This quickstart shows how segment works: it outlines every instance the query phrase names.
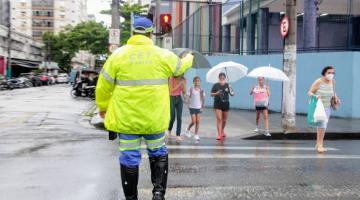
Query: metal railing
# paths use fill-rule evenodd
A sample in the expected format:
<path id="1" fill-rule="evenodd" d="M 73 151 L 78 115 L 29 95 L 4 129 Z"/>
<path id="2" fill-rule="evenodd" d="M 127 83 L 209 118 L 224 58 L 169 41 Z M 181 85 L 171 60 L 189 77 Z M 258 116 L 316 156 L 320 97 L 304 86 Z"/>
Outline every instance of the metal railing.
<path id="1" fill-rule="evenodd" d="M 173 47 L 177 48 L 181 47 L 193 49 L 208 54 L 218 53 L 239 54 L 274 54 L 283 52 L 283 40 L 278 30 L 280 29 L 280 21 L 285 12 L 273 12 L 265 7 L 261 7 L 263 0 L 248 0 L 243 2 L 242 1 L 228 2 L 223 4 L 219 3 L 204 5 L 201 6 L 183 21 L 174 28 L 172 33 L 173 39 Z M 336 14 L 318 13 L 316 33 L 317 38 L 316 47 L 309 48 L 305 48 L 302 42 L 304 37 L 302 24 L 303 20 L 302 12 L 298 16 L 298 52 L 322 52 L 345 51 L 360 51 L 360 45 L 360 12 L 355 10 L 360 7 L 360 0 L 353 0 L 351 1 L 343 1 L 342 7 L 346 8 L 343 14 Z M 266 26 L 261 25 L 262 13 L 267 11 L 266 20 L 268 20 Z M 327 5 L 320 5 L 320 12 L 326 12 Z M 277 9 L 285 11 L 285 7 Z M 248 28 L 252 34 L 248 34 Z M 251 10 L 251 17 L 248 16 Z M 251 27 L 246 24 L 253 24 Z M 265 36 L 262 36 L 265 29 Z M 323 4 L 327 3 L 325 0 Z M 252 2 L 251 7 L 249 3 Z"/>

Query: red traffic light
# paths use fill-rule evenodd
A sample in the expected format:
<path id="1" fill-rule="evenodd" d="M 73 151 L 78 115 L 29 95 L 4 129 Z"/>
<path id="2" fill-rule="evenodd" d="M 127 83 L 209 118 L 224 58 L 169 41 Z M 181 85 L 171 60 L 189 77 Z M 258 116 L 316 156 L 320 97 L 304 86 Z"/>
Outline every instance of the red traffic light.
<path id="1" fill-rule="evenodd" d="M 160 23 L 165 25 L 166 24 L 170 24 L 171 26 L 171 14 L 161 14 L 160 17 L 161 21 L 162 22 Z"/>
<path id="2" fill-rule="evenodd" d="M 161 34 L 166 34 L 170 32 L 171 32 L 172 28 L 171 23 L 171 18 L 172 20 L 171 14 L 160 14 L 160 20 L 161 30 Z"/>

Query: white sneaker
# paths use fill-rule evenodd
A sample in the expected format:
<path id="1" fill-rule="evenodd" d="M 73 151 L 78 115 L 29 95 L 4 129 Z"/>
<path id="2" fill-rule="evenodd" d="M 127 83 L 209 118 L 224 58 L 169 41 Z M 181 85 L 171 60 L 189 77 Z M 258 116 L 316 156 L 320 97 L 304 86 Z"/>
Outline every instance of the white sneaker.
<path id="1" fill-rule="evenodd" d="M 254 131 L 254 133 L 259 133 L 259 129 L 257 127 Z"/>
<path id="2" fill-rule="evenodd" d="M 271 133 L 270 135 L 269 131 L 265 131 L 264 135 L 267 137 L 271 137 Z"/>
<path id="3" fill-rule="evenodd" d="M 188 130 L 185 132 L 185 136 L 189 138 L 191 138 L 191 134 L 192 135 L 190 130 Z"/>
<path id="4" fill-rule="evenodd" d="M 196 141 L 200 141 L 200 137 L 197 135 L 195 135 L 194 138 Z"/>

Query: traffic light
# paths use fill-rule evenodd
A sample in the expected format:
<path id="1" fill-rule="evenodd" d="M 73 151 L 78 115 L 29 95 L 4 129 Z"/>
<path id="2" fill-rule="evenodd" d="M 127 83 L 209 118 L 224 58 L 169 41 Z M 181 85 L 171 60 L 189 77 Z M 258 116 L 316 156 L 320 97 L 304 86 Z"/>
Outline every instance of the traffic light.
<path id="1" fill-rule="evenodd" d="M 160 17 L 160 21 L 161 31 L 160 29 L 161 34 L 163 34 L 170 33 L 172 30 L 171 21 L 172 17 L 171 19 L 171 14 L 161 14 Z"/>

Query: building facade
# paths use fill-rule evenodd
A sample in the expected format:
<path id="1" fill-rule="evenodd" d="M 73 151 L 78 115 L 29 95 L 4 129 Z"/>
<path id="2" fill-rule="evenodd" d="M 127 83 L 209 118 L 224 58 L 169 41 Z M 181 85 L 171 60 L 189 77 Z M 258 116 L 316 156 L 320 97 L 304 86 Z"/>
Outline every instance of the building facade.
<path id="1" fill-rule="evenodd" d="M 39 64 L 44 60 L 43 52 L 42 51 L 43 43 L 36 41 L 30 36 L 16 31 L 12 31 L 11 36 L 12 40 L 11 45 L 11 72 L 7 72 L 7 66 L 9 49 L 8 46 L 9 42 L 8 37 L 8 27 L 0 25 L 0 74 L 3 75 L 9 74 L 11 76 L 17 76 L 21 73 L 30 71 L 38 68 Z"/>
<path id="2" fill-rule="evenodd" d="M 285 15 L 285 0 L 229 0 L 227 1 L 213 1 L 210 6 L 208 0 L 205 4 L 200 1 L 170 2 L 164 2 L 162 6 L 167 11 L 171 9 L 173 18 L 173 47 L 188 47 L 206 53 L 225 53 L 248 54 L 257 54 L 280 53 L 283 51 L 283 39 L 280 33 L 280 21 Z M 297 26 L 298 46 L 298 51 L 354 51 L 360 49 L 360 0 L 343 1 L 335 0 L 328 0 L 324 1 L 316 0 L 298 0 L 297 5 L 298 27 Z"/>
<path id="3" fill-rule="evenodd" d="M 8 18 L 10 17 L 13 31 L 17 31 L 32 36 L 34 39 L 39 40 L 44 32 L 52 32 L 57 33 L 65 30 L 68 25 L 74 26 L 79 23 L 88 19 L 87 12 L 87 0 L 10 0 L 0 0 L 0 24 L 6 26 L 8 23 Z M 9 1 L 11 4 L 11 9 L 9 13 L 8 7 Z"/>

